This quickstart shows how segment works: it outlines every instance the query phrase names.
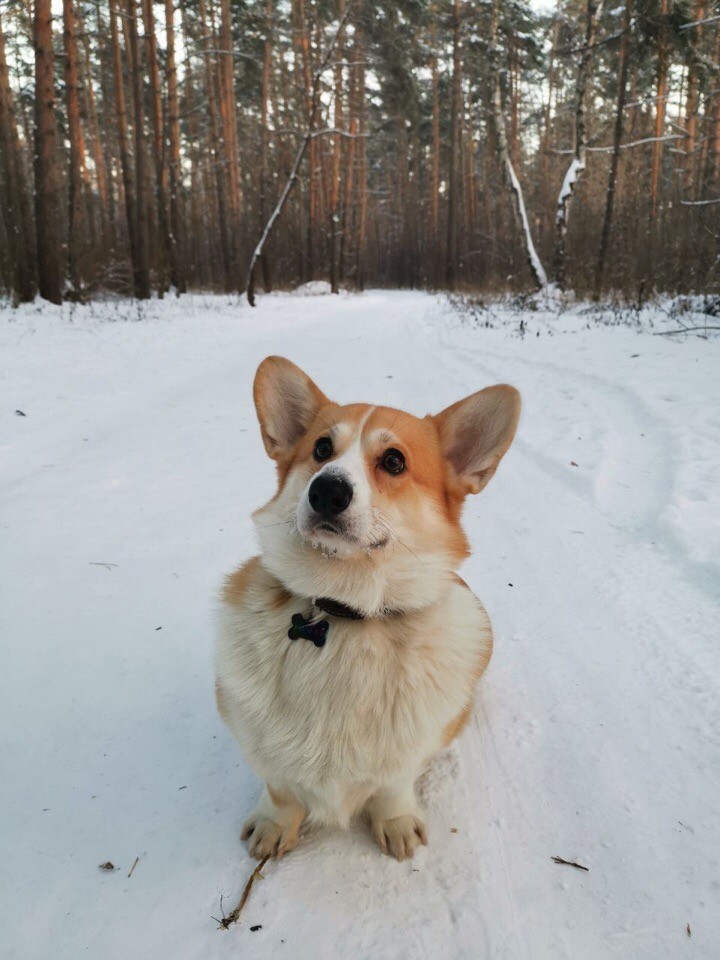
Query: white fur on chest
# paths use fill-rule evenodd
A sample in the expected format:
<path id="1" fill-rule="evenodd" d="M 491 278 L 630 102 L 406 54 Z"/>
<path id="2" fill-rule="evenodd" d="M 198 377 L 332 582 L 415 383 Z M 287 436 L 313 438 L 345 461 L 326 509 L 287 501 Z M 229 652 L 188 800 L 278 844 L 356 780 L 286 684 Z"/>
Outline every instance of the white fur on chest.
<path id="1" fill-rule="evenodd" d="M 346 822 L 366 797 L 398 776 L 417 770 L 440 747 L 444 728 L 466 707 L 472 696 L 478 664 L 490 652 L 491 630 L 487 615 L 475 597 L 464 587 L 449 581 L 444 599 L 429 608 L 403 617 L 356 622 L 329 617 L 330 629 L 323 649 L 304 639 L 290 641 L 287 635 L 293 613 L 303 612 L 303 601 L 295 596 L 274 611 L 263 599 L 263 589 L 251 589 L 242 605 L 223 604 L 217 644 L 217 674 L 227 720 L 255 771 L 276 789 L 289 788 L 304 803 L 312 820 Z"/>

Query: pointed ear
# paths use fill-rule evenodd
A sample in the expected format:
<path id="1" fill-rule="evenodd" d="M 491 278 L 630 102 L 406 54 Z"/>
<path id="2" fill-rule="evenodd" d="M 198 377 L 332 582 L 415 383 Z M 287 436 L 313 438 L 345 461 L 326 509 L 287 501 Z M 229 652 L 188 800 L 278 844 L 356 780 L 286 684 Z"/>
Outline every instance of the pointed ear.
<path id="1" fill-rule="evenodd" d="M 515 434 L 521 407 L 520 393 L 512 386 L 502 384 L 486 388 L 450 406 L 433 418 L 438 430 L 444 455 L 450 462 L 458 479 L 466 493 L 478 493 L 484 488 L 495 472 L 500 461 L 510 446 Z"/>
<path id="2" fill-rule="evenodd" d="M 262 361 L 256 372 L 253 389 L 254 400 L 264 445 L 269 458 L 277 459 L 289 451 L 305 433 L 320 406 L 329 403 L 328 399 L 305 373 L 291 361 L 281 357 L 271 356 Z"/>

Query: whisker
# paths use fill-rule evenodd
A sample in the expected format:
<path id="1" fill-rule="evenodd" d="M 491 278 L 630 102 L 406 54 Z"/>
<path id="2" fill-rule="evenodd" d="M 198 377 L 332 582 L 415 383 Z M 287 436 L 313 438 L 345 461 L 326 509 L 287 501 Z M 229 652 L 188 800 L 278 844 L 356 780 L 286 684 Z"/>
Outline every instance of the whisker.
<path id="1" fill-rule="evenodd" d="M 398 543 L 411 553 L 423 569 L 427 572 L 427 568 L 418 555 L 406 544 L 400 538 L 396 538 Z"/>

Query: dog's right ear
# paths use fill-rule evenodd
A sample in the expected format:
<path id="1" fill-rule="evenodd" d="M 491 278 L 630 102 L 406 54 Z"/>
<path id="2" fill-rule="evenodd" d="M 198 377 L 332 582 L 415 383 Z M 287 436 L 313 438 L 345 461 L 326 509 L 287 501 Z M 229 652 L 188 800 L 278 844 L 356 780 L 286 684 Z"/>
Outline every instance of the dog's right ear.
<path id="1" fill-rule="evenodd" d="M 267 454 L 273 459 L 279 459 L 290 451 L 307 430 L 320 406 L 329 403 L 328 399 L 309 377 L 291 361 L 277 356 L 270 356 L 261 362 L 255 375 L 253 395 L 263 441 Z"/>

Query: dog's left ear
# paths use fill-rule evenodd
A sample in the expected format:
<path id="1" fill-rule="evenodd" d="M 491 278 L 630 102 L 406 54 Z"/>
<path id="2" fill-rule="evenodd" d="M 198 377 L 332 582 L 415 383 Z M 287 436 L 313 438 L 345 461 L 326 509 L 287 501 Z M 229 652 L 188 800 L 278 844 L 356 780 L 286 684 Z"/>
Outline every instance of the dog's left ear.
<path id="1" fill-rule="evenodd" d="M 521 408 L 520 393 L 512 386 L 502 384 L 486 388 L 452 405 L 433 417 L 439 433 L 443 454 L 450 462 L 465 493 L 478 493 L 484 488 L 494 474 L 500 461 L 510 446 L 515 435 Z"/>
<path id="2" fill-rule="evenodd" d="M 289 452 L 308 429 L 319 407 L 330 402 L 309 376 L 293 363 L 283 357 L 271 356 L 261 362 L 255 375 L 253 394 L 263 441 L 268 456 L 276 460 Z"/>

